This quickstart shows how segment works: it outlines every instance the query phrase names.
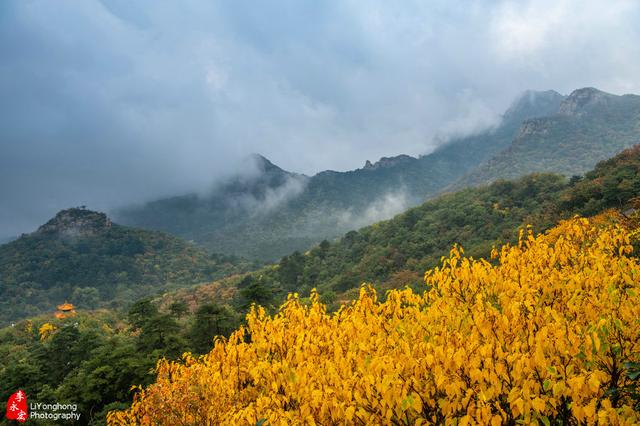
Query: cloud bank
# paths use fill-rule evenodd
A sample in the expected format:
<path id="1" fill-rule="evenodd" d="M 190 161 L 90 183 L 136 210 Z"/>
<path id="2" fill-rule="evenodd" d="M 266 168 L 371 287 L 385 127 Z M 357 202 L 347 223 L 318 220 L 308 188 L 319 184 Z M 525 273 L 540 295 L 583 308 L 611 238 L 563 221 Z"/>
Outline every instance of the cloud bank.
<path id="1" fill-rule="evenodd" d="M 411 198 L 403 188 L 395 192 L 390 192 L 374 200 L 365 207 L 362 212 L 356 212 L 352 209 L 348 209 L 340 212 L 334 215 L 337 225 L 339 229 L 359 229 L 376 222 L 393 218 L 396 215 L 405 211 L 411 207 Z"/>
<path id="2" fill-rule="evenodd" d="M 324 169 L 344 170 L 358 167 L 366 160 L 403 153 L 415 155 L 431 151 L 437 141 L 492 125 L 516 95 L 526 89 L 553 89 L 566 93 L 578 87 L 592 86 L 615 93 L 640 92 L 640 4 L 636 1 L 587 1 L 571 0 L 450 2 L 409 0 L 404 2 L 340 0 L 281 0 L 266 2 L 243 0 L 188 0 L 181 2 L 151 0 L 47 1 L 5 0 L 0 7 L 0 237 L 29 231 L 61 208 L 82 204 L 98 209 L 199 189 L 238 169 L 239 159 L 252 152 L 260 152 L 284 168 L 309 175 Z"/>

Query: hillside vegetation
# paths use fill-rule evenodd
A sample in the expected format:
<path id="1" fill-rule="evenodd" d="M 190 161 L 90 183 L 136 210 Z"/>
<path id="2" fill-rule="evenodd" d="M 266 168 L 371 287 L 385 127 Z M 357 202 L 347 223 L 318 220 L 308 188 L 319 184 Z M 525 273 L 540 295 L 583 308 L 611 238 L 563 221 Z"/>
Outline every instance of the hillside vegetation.
<path id="1" fill-rule="evenodd" d="M 114 224 L 104 214 L 82 209 L 69 209 L 62 212 L 34 233 L 25 235 L 10 243 L 0 246 L 0 324 L 55 310 L 55 306 L 67 300 L 84 309 L 125 306 L 134 300 L 178 286 L 208 281 L 241 270 L 239 262 L 234 258 L 208 254 L 200 248 L 164 233 L 135 229 Z"/>
<path id="2" fill-rule="evenodd" d="M 623 228 L 581 218 L 563 222 L 543 235 L 523 234 L 515 246 L 506 245 L 494 253 L 495 263 L 468 258 L 456 247 L 440 267 L 426 272 L 424 291 L 392 290 L 381 303 L 372 289 L 363 287 L 358 300 L 331 315 L 313 292 L 310 306 L 291 296 L 275 316 L 267 316 L 262 308 L 252 309 L 245 326 L 232 334 L 228 341 L 219 339 L 210 353 L 197 359 L 187 354 L 182 362 L 159 361 L 156 383 L 139 391 L 130 409 L 108 413 L 109 425 L 200 424 L 395 424 L 561 424 L 636 424 L 640 419 L 639 368 L 640 364 L 640 305 L 636 302 L 640 288 L 640 265 L 631 254 L 630 236 Z"/>
<path id="3" fill-rule="evenodd" d="M 5 400 L 18 389 L 24 390 L 31 400 L 41 403 L 76 403 L 81 416 L 79 424 L 104 425 L 107 411 L 128 406 L 132 397 L 131 385 L 148 385 L 154 380 L 153 368 L 159 358 L 178 359 L 184 351 L 205 352 L 211 348 L 211 334 L 229 335 L 239 321 L 227 310 L 208 305 L 202 306 L 193 316 L 185 316 L 184 307 L 176 305 L 171 313 L 159 313 L 155 305 L 146 300 L 141 300 L 133 305 L 127 314 L 112 310 L 80 311 L 73 317 L 58 320 L 49 314 L 22 321 L 0 330 L 0 396 Z M 1 419 L 0 424 L 7 424 Z"/>

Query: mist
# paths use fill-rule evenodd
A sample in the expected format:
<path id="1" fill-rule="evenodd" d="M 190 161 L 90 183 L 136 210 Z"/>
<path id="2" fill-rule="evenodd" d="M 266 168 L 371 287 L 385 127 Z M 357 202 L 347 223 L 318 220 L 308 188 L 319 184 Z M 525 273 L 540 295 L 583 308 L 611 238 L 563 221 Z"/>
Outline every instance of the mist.
<path id="1" fill-rule="evenodd" d="M 405 211 L 412 205 L 410 201 L 411 197 L 404 190 L 400 190 L 387 193 L 371 202 L 361 211 L 356 212 L 351 208 L 335 214 L 337 224 L 340 229 L 358 229 L 380 221 L 389 219 L 400 213 Z"/>
<path id="2" fill-rule="evenodd" d="M 251 194 L 244 194 L 227 200 L 234 205 L 232 207 L 240 208 L 248 213 L 253 217 L 267 215 L 296 197 L 304 191 L 308 182 L 308 178 L 298 175 L 294 176 L 288 176 L 284 182 L 279 186 L 272 188 L 266 188 L 265 192 L 259 196 L 255 196 Z"/>
<path id="3" fill-rule="evenodd" d="M 325 169 L 349 170 L 382 156 L 426 154 L 450 137 L 473 133 L 496 124 L 511 101 L 523 91 L 553 89 L 565 94 L 579 87 L 592 86 L 615 94 L 640 93 L 640 4 L 635 1 L 480 1 L 456 5 L 444 0 L 425 2 L 292 1 L 254 2 L 242 0 L 168 2 L 151 0 L 43 1 L 5 0 L 0 7 L 0 239 L 31 231 L 61 209 L 82 204 L 101 211 L 160 197 L 205 190 L 227 176 L 244 171 L 241 160 L 254 151 L 262 154 L 284 169 L 309 175 Z M 297 190 L 294 183 L 282 194 L 270 194 L 267 207 L 280 203 Z"/>

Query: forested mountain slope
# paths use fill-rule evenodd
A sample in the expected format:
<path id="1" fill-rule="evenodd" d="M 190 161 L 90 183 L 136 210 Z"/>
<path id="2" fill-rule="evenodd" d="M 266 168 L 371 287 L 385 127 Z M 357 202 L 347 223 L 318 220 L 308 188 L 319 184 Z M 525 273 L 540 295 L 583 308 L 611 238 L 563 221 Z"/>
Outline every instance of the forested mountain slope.
<path id="1" fill-rule="evenodd" d="M 123 306 L 140 297 L 157 293 L 168 288 L 207 281 L 240 270 L 238 261 L 234 258 L 208 254 L 203 250 L 178 238 L 159 232 L 124 227 L 114 223 L 104 214 L 80 208 L 62 210 L 56 216 L 33 233 L 24 235 L 17 239 L 0 247 L 0 324 L 45 312 L 53 312 L 56 305 L 68 300 L 81 308 L 95 308 L 101 306 Z"/>
<path id="2" fill-rule="evenodd" d="M 515 178 L 533 172 L 549 172 L 558 173 L 568 176 L 583 174 L 592 168 L 597 162 L 610 157 L 624 149 L 640 142 L 640 96 L 634 95 L 615 96 L 592 88 L 584 88 L 575 91 L 563 101 L 557 113 L 544 117 L 529 119 L 524 122 L 512 144 L 504 150 L 454 184 L 451 188 L 457 188 L 491 182 L 497 179 Z"/>
<path id="3" fill-rule="evenodd" d="M 307 294 L 312 287 L 317 287 L 325 301 L 345 300 L 353 296 L 361 283 L 367 282 L 387 288 L 420 283 L 423 271 L 436 265 L 455 243 L 462 244 L 467 254 L 476 257 L 487 257 L 494 245 L 515 240 L 521 227 L 531 224 L 536 231 L 543 231 L 561 219 L 568 218 L 576 214 L 593 215 L 610 208 L 626 210 L 640 194 L 640 146 L 635 146 L 606 161 L 601 162 L 583 177 L 568 179 L 560 175 L 546 174 L 533 174 L 514 181 L 500 180 L 488 186 L 467 189 L 438 197 L 393 218 L 349 233 L 336 242 L 325 241 L 304 254 L 299 252 L 283 257 L 277 265 L 264 268 L 248 275 L 238 284 L 241 292 L 259 294 L 261 303 L 277 305 L 285 293 L 291 291 Z"/>

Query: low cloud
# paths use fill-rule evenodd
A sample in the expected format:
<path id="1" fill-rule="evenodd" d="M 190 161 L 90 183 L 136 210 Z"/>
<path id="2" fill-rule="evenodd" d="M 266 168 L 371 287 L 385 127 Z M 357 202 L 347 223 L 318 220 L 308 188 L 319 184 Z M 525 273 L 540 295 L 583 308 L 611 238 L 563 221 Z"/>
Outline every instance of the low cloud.
<path id="1" fill-rule="evenodd" d="M 252 217 L 265 215 L 272 212 L 286 203 L 292 200 L 299 195 L 305 190 L 308 180 L 305 176 L 292 176 L 285 179 L 283 184 L 273 188 L 269 187 L 261 195 L 257 196 L 249 194 L 245 194 L 232 198 L 228 200 L 233 207 L 240 208 L 248 212 Z"/>
<path id="2" fill-rule="evenodd" d="M 336 220 L 338 228 L 344 230 L 355 230 L 372 224 L 380 221 L 389 219 L 411 207 L 410 198 L 405 191 L 400 190 L 396 192 L 390 192 L 373 201 L 360 211 L 354 211 L 354 209 L 349 209 L 333 215 Z"/>
<path id="3" fill-rule="evenodd" d="M 285 169 L 310 175 L 324 169 L 345 170 L 358 168 L 365 160 L 400 154 L 419 155 L 429 152 L 444 139 L 491 126 L 517 94 L 527 89 L 554 89 L 565 94 L 578 87 L 592 86 L 615 93 L 640 92 L 640 4 L 636 1 L 530 0 L 458 3 L 443 0 L 394 2 L 373 0 L 365 4 L 354 0 L 316 2 L 283 0 L 264 2 L 237 0 L 170 2 L 117 0 L 36 2 L 7 0 L 0 3 L 0 237 L 32 230 L 62 208 L 83 204 L 101 210 L 169 195 L 207 190 L 215 180 L 235 173 L 243 156 L 258 151 Z"/>
<path id="4" fill-rule="evenodd" d="M 471 90 L 466 90 L 456 96 L 455 102 L 457 106 L 458 114 L 449 120 L 445 121 L 436 135 L 439 140 L 446 141 L 451 139 L 479 133 L 488 129 L 496 127 L 501 122 L 501 116 L 484 101 L 476 97 Z"/>

